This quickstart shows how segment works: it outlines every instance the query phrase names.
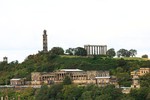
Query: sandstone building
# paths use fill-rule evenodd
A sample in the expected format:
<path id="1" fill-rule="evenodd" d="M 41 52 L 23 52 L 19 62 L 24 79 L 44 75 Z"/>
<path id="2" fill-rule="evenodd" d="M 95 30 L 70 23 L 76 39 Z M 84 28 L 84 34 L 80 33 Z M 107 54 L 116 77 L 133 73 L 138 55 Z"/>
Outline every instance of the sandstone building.
<path id="1" fill-rule="evenodd" d="M 139 77 L 144 75 L 148 73 L 150 73 L 150 68 L 140 68 L 140 69 L 132 71 L 131 73 L 133 84 L 132 82 L 131 88 L 140 88 Z"/>
<path id="2" fill-rule="evenodd" d="M 14 78 L 10 80 L 10 85 L 15 85 L 13 86 L 20 85 L 25 85 L 25 80 L 21 78 Z"/>
<path id="3" fill-rule="evenodd" d="M 132 76 L 136 74 L 136 75 L 141 76 L 145 75 L 146 73 L 150 73 L 150 68 L 140 68 L 140 69 L 132 71 L 131 74 Z"/>
<path id="4" fill-rule="evenodd" d="M 91 84 L 96 84 L 100 86 L 105 86 L 109 84 L 117 84 L 117 82 L 116 78 L 111 77 L 109 73 L 109 71 L 85 71 L 78 69 L 59 69 L 61 70 L 57 70 L 53 72 L 32 72 L 31 75 L 31 84 L 34 85 L 40 85 L 44 83 L 49 84 L 49 85 L 52 84 L 64 82 L 63 81 L 66 76 L 69 76 L 73 83 L 76 84 L 82 85 Z"/>

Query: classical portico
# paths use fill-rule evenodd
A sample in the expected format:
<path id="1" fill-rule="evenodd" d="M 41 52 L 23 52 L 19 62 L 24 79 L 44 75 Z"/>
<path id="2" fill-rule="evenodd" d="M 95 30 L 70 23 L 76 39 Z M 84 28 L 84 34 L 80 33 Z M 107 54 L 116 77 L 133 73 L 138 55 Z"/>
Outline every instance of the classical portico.
<path id="1" fill-rule="evenodd" d="M 109 84 L 115 84 L 116 86 L 117 82 L 115 79 L 113 82 L 111 81 L 112 79 L 110 76 L 109 71 L 85 71 L 78 69 L 58 69 L 60 70 L 56 70 L 53 72 L 32 72 L 31 75 L 31 84 L 34 85 L 42 85 L 44 83 L 49 85 L 52 84 L 64 82 L 63 81 L 67 75 L 68 76 L 69 76 L 72 81 L 72 83 L 77 84 L 83 85 L 90 84 L 97 84 L 99 86 L 105 86 Z"/>
<path id="2" fill-rule="evenodd" d="M 107 45 L 84 45 L 85 50 L 87 51 L 87 55 L 106 55 L 107 49 Z"/>

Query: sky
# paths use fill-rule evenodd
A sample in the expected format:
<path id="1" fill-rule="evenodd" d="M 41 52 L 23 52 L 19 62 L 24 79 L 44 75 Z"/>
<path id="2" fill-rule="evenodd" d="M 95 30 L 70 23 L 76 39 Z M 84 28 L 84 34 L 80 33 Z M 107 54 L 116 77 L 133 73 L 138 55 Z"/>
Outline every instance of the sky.
<path id="1" fill-rule="evenodd" d="M 17 60 L 20 62 L 24 61 L 24 60 L 28 55 L 35 54 L 42 50 L 42 40 L 43 30 L 46 29 L 48 37 L 48 47 L 49 51 L 52 47 L 61 47 L 65 50 L 68 48 L 83 47 L 87 44 L 94 45 L 107 45 L 107 49 L 113 48 L 117 51 L 123 48 L 128 50 L 132 49 L 136 49 L 138 54 L 136 55 L 139 57 L 144 54 L 150 55 L 150 38 L 150 0 L 0 0 L 0 61 L 2 61 L 4 56 L 8 57 L 9 62 Z"/>

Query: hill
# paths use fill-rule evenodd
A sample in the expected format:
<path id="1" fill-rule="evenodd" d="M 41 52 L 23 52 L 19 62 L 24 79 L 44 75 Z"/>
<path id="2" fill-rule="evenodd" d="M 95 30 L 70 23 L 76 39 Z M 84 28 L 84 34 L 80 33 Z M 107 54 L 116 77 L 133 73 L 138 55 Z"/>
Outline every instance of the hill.
<path id="1" fill-rule="evenodd" d="M 120 76 L 120 72 L 123 78 L 124 76 L 126 80 L 127 77 L 130 78 L 130 71 L 137 69 L 141 67 L 150 67 L 150 61 L 148 60 L 143 59 L 139 58 L 111 58 L 104 56 L 96 56 L 92 57 L 78 56 L 58 55 L 52 54 L 39 52 L 38 54 L 34 55 L 29 55 L 22 63 L 18 63 L 17 61 L 10 62 L 12 63 L 2 62 L 0 64 L 0 84 L 9 84 L 9 80 L 12 78 L 25 78 L 28 80 L 30 80 L 30 76 L 31 72 L 37 71 L 40 72 L 50 72 L 58 69 L 67 68 L 72 68 L 76 69 L 76 68 L 84 70 L 108 70 L 110 71 L 112 75 Z"/>

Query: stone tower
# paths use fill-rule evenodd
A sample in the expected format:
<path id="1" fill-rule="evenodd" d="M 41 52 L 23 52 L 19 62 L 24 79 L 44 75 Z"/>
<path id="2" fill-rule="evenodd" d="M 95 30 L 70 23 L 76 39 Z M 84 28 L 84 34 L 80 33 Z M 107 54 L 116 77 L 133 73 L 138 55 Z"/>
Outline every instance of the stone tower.
<path id="1" fill-rule="evenodd" d="M 48 47 L 47 44 L 48 46 L 47 41 L 47 37 L 46 30 L 44 30 L 43 33 L 44 33 L 43 36 L 43 52 L 48 52 Z"/>

